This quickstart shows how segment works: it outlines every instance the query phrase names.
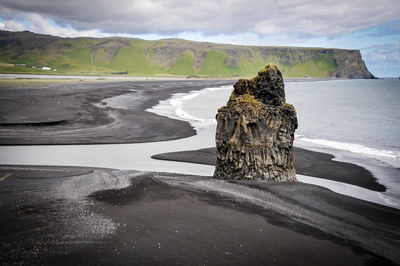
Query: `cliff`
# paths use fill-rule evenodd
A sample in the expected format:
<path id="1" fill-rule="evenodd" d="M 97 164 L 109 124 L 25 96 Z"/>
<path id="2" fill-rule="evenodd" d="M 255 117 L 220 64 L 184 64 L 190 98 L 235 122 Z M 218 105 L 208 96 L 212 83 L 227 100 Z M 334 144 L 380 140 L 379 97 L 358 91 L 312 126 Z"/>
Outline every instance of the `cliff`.
<path id="1" fill-rule="evenodd" d="M 258 72 L 258 76 L 249 80 L 240 79 L 234 86 L 234 90 L 226 106 L 222 107 L 218 110 L 216 135 L 217 159 L 214 177 L 221 179 L 251 179 L 281 182 L 286 181 L 296 181 L 296 176 L 294 166 L 293 147 L 294 133 L 297 126 L 296 112 L 293 106 L 285 102 L 285 94 L 282 74 L 275 65 L 268 65 Z"/>
<path id="2" fill-rule="evenodd" d="M 117 75 L 127 75 L 136 76 L 140 75 L 153 76 L 161 75 L 212 77 L 222 77 L 226 78 L 250 76 L 268 63 L 275 63 L 281 70 L 284 77 L 323 77 L 346 78 L 374 78 L 368 70 L 358 50 L 351 50 L 316 48 L 277 47 L 247 46 L 196 42 L 179 39 L 167 39 L 151 41 L 129 38 L 63 38 L 26 32 L 14 32 L 0 31 L 0 73 L 50 73 L 40 69 L 45 66 L 53 69 L 54 74 Z"/>

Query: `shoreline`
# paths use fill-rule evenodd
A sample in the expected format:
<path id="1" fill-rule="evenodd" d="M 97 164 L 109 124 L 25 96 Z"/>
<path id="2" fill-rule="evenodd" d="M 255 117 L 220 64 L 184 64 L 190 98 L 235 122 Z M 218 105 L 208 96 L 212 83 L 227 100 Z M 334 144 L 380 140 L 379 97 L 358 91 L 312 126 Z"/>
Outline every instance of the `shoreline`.
<path id="1" fill-rule="evenodd" d="M 78 166 L 4 165 L 0 166 L 0 214 L 5 220 L 0 228 L 0 263 L 51 264 L 69 265 L 78 263 L 91 264 L 189 264 L 255 264 L 314 265 L 334 264 L 341 265 L 385 265 L 400 264 L 400 256 L 397 251 L 400 228 L 400 210 L 336 193 L 323 187 L 304 183 L 273 184 L 254 181 L 223 181 L 204 176 L 145 171 L 123 170 Z M 112 84 L 116 86 L 106 93 L 106 88 L 100 88 L 97 95 L 93 95 L 85 100 L 99 105 L 97 112 L 93 112 L 93 124 L 98 119 L 108 124 L 103 112 L 129 114 L 124 105 L 138 116 L 143 115 L 146 105 L 156 105 L 158 100 L 149 96 L 169 98 L 174 88 L 165 90 L 160 87 L 149 89 L 137 87 L 134 92 L 124 83 Z M 80 145 L 65 146 L 66 150 L 57 153 L 45 146 L 38 147 L 43 157 L 49 156 L 57 162 L 65 162 L 70 156 L 81 163 L 86 159 L 94 160 L 98 157 L 132 165 L 132 154 L 143 152 L 134 148 L 136 144 L 116 145 L 105 145 L 94 154 Z M 305 171 L 322 171 L 331 170 L 331 174 L 340 174 L 340 168 L 352 179 L 357 176 L 348 169 L 356 169 L 364 176 L 369 176 L 361 168 L 330 160 L 332 155 L 303 150 L 301 156 L 310 158 L 300 161 Z M 164 131 L 157 123 L 149 123 L 148 119 L 164 119 L 174 132 L 186 127 L 193 129 L 188 123 L 175 124 L 175 120 L 153 114 L 142 119 L 134 119 L 135 126 L 148 125 L 151 132 Z M 119 109 L 114 107 L 122 102 L 107 101 L 102 105 L 103 100 L 126 95 L 132 92 L 134 101 L 125 98 Z M 29 156 L 35 147 L 19 147 L 22 157 Z M 97 128 L 91 136 L 93 144 L 100 140 L 102 132 Z M 2 149 L 1 162 L 11 155 L 7 146 Z M 181 148 L 191 148 L 183 138 L 172 143 L 179 143 Z M 69 110 L 71 100 L 62 103 L 61 109 Z M 185 87 L 181 86 L 175 90 L 192 91 L 193 87 Z M 147 135 L 141 135 L 136 131 L 138 139 L 146 142 Z M 369 178 L 366 186 L 377 186 Z M 167 142 L 148 143 L 156 147 Z M 196 165 L 187 165 L 193 174 Z M 120 151 L 116 159 L 112 149 Z M 56 106 L 58 98 L 49 102 Z M 144 85 L 161 83 L 147 81 Z M 209 153 L 199 158 L 211 158 Z M 169 169 L 181 167 L 173 164 Z M 141 88 L 147 93 L 140 94 Z M 78 154 L 86 158 L 76 158 Z M 339 168 L 329 169 L 334 165 Z"/>
<path id="2" fill-rule="evenodd" d="M 89 89 L 94 83 L 87 83 L 88 88 L 81 88 L 74 84 L 67 88 L 67 92 L 62 90 L 63 86 L 57 86 L 60 95 L 52 95 L 48 90 L 37 97 L 42 97 L 46 100 L 36 100 L 29 113 L 34 119 L 37 114 L 39 122 L 43 122 L 43 118 L 48 119 L 48 113 L 41 114 L 41 106 L 56 106 L 55 116 L 60 115 L 65 121 L 74 120 L 74 111 L 71 115 L 70 108 L 80 110 L 84 104 L 89 104 L 94 108 L 85 116 L 92 117 L 92 125 L 90 129 L 73 128 L 68 132 L 67 137 L 54 135 L 52 139 L 42 135 L 42 130 L 48 128 L 55 131 L 52 134 L 65 130 L 65 125 L 27 127 L 41 133 L 39 136 L 22 137 L 14 136 L 14 143 L 9 143 L 9 139 L 1 139 L 2 129 L 7 135 L 9 126 L 0 126 L 0 142 L 6 147 L 32 145 L 64 145 L 69 151 L 71 147 L 67 144 L 82 145 L 81 153 L 88 154 L 87 149 L 83 147 L 90 144 L 111 144 L 109 148 L 99 149 L 100 153 L 108 153 L 114 149 L 119 149 L 114 144 L 141 143 L 156 143 L 160 141 L 179 139 L 183 140 L 188 137 L 196 135 L 193 125 L 189 125 L 188 121 L 177 120 L 148 112 L 148 108 L 154 106 L 164 99 L 169 99 L 174 92 L 189 92 L 214 86 L 226 85 L 226 81 L 194 82 L 189 81 L 169 82 L 136 82 L 128 88 L 127 83 L 113 82 L 105 82 L 103 86 L 94 90 Z M 316 153 L 310 150 L 299 150 L 304 152 L 298 157 L 297 161 L 302 160 L 301 165 L 298 162 L 299 174 L 324 178 L 382 192 L 386 190 L 385 186 L 379 184 L 369 171 L 362 167 L 351 163 L 332 161 L 333 156 L 328 153 Z M 120 164 L 110 164 L 102 165 L 91 161 L 87 163 L 75 164 L 82 166 L 119 168 Z M 72 91 L 90 95 L 83 100 L 77 101 L 68 97 Z M 55 149 L 47 148 L 45 153 L 41 152 L 42 156 L 63 149 L 55 147 Z M 50 165 L 75 165 L 60 161 Z M 117 117 L 118 124 L 110 122 L 110 116 Z M 134 125 L 133 130 L 125 132 L 126 126 Z M 301 157 L 311 157 L 313 165 L 306 165 L 311 162 Z M 152 169 L 148 167 L 140 170 L 162 170 L 166 169 Z M 4 158 L 2 163 L 13 163 L 9 160 Z M 38 164 L 47 165 L 46 161 L 42 161 Z M 26 146 L 31 150 L 35 150 L 35 147 Z M 22 129 L 14 125 L 18 132 Z M 184 140 L 180 145 L 188 145 Z M 201 160 L 195 160 L 195 163 L 202 163 Z M 33 133 L 29 130 L 22 134 Z M 145 86 L 157 86 L 149 89 Z M 157 152 L 148 155 L 153 157 Z M 60 108 L 57 101 L 62 103 Z M 115 125 L 113 130 L 107 131 Z M 21 161 L 22 165 L 28 161 Z M 124 165 L 122 169 L 129 169 Z M 212 166 L 214 163 L 205 163 Z M 138 166 L 129 168 L 138 169 Z M 124 134 L 120 137 L 121 130 Z M 9 149 L 5 149 L 9 155 Z M 27 113 L 24 109 L 22 114 Z M 75 129 L 79 134 L 74 133 Z M 121 127 L 121 117 L 123 117 Z"/>
<path id="3" fill-rule="evenodd" d="M 334 156 L 328 153 L 316 152 L 296 147 L 294 147 L 294 156 L 296 173 L 298 174 L 340 182 L 357 186 L 379 192 L 384 192 L 388 189 L 383 185 L 378 183 L 376 178 L 366 169 L 358 165 L 350 163 L 336 161 L 332 160 Z M 152 156 L 153 159 L 172 161 L 176 161 L 211 165 L 215 165 L 216 159 L 216 148 L 207 148 L 205 149 L 157 154 Z"/>
<path id="4" fill-rule="evenodd" d="M 206 87 L 231 84 L 231 81 L 217 80 L 210 81 L 157 81 L 113 82 L 66 84 L 51 84 L 45 88 L 37 89 L 24 85 L 17 89 L 6 87 L 0 83 L 0 145 L 20 145 L 95 144 L 139 143 L 175 140 L 192 136 L 196 134 L 192 126 L 186 122 L 157 115 L 145 110 L 176 93 L 202 89 Z M 127 108 L 110 107 L 103 101 L 123 95 L 131 95 L 133 100 L 129 100 Z M 49 127 L 48 123 L 63 121 L 63 123 L 55 123 Z"/>
<path id="5" fill-rule="evenodd" d="M 0 262 L 4 263 L 53 264 L 69 265 L 78 262 L 88 264 L 128 264 L 132 263 L 193 264 L 199 261 L 208 264 L 224 263 L 258 264 L 279 263 L 287 265 L 310 264 L 324 265 L 328 264 L 347 265 L 350 261 L 355 265 L 392 265 L 400 262 L 396 241 L 399 237 L 400 211 L 395 209 L 341 195 L 319 186 L 301 183 L 266 184 L 254 181 L 227 182 L 207 177 L 148 172 L 126 171 L 99 168 L 65 167 L 0 166 L 0 175 L 11 174 L 0 186 L 1 203 L 0 214 L 7 222 L 0 228 Z M 11 190 L 18 193 L 6 193 Z"/>

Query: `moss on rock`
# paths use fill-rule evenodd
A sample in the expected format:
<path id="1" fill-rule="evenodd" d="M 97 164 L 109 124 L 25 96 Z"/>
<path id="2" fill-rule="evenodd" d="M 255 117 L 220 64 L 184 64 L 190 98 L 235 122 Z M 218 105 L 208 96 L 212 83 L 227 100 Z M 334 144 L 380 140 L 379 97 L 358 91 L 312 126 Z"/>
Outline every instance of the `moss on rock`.
<path id="1" fill-rule="evenodd" d="M 241 79 L 237 82 L 226 106 L 221 107 L 218 111 L 216 140 L 217 150 L 217 162 L 214 177 L 222 179 L 254 179 L 272 181 L 296 181 L 293 157 L 293 148 L 294 132 L 297 127 L 297 121 L 296 112 L 293 106 L 285 102 L 285 96 L 282 75 L 276 65 L 267 65 L 258 72 L 258 76 L 251 79 Z"/>

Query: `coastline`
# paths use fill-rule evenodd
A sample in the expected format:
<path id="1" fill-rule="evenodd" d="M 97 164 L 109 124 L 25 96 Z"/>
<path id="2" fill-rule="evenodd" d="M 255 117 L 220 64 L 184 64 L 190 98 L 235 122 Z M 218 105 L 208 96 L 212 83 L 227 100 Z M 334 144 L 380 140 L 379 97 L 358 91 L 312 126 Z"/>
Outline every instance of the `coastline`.
<path id="1" fill-rule="evenodd" d="M 125 158 L 122 164 L 112 159 L 106 163 L 108 156 L 102 156 L 98 162 L 89 158 L 91 148 L 96 149 L 98 153 L 109 154 L 121 157 L 124 152 L 115 153 L 118 150 L 122 150 L 122 146 L 85 146 L 85 144 L 107 144 L 118 143 L 128 145 L 124 153 L 131 153 L 136 148 L 143 151 L 149 149 L 155 153 L 147 152 L 145 156 L 151 157 L 161 152 L 182 151 L 196 147 L 196 143 L 204 143 L 204 126 L 209 127 L 208 122 L 199 124 L 188 115 L 190 119 L 182 119 L 182 114 L 175 115 L 178 110 L 157 110 L 156 107 L 172 104 L 172 100 L 164 99 L 177 99 L 175 108 L 179 107 L 183 98 L 194 97 L 208 91 L 227 90 L 221 86 L 231 85 L 231 82 L 216 80 L 211 81 L 180 81 L 158 82 L 151 81 L 126 83 L 116 82 L 109 82 L 77 84 L 57 85 L 56 95 L 53 87 L 38 89 L 20 88 L 14 92 L 31 100 L 32 104 L 15 105 L 14 101 L 6 101 L 2 108 L 16 108 L 6 114 L 6 119 L 0 122 L 0 143 L 7 145 L 45 144 L 46 146 L 20 146 L 25 150 L 24 154 L 15 153 L 12 147 L 2 150 L 9 156 L 0 156 L 1 162 L 7 164 L 13 163 L 24 164 L 30 163 L 29 160 L 21 160 L 16 157 L 34 156 L 40 158 L 52 158 L 57 153 L 65 153 L 65 160 L 57 161 L 36 160 L 32 164 L 51 165 L 70 165 L 96 167 L 108 167 L 122 169 L 135 169 L 147 171 L 165 171 L 169 166 L 151 168 L 155 163 L 144 160 L 141 165 L 149 165 L 149 167 L 130 166 Z M 301 153 L 297 158 L 297 166 L 299 174 L 341 182 L 384 193 L 387 188 L 376 181 L 375 177 L 367 170 L 354 164 L 334 161 L 329 153 L 316 153 L 311 150 L 297 149 Z M 212 175 L 212 170 L 199 168 L 197 172 L 183 171 L 184 174 L 195 174 Z M 13 99 L 12 89 L 0 89 L 0 93 Z M 63 146 L 45 147 L 49 144 L 79 144 L 80 147 Z M 126 143 L 152 143 L 156 145 L 133 146 Z M 72 158 L 74 151 L 83 154 L 81 158 Z M 7 125 L 13 120 L 21 123 L 21 116 L 23 121 L 20 125 Z M 175 146 L 167 140 L 181 140 Z M 157 141 L 165 148 L 157 151 Z M 46 124 L 51 112 L 50 123 L 56 122 L 50 125 Z M 191 141 L 188 137 L 196 135 L 197 130 L 197 136 Z M 80 111 L 85 108 L 90 109 L 87 113 Z M 46 106 L 47 110 L 43 113 L 42 106 Z M 81 120 L 77 121 L 77 110 Z M 200 160 L 190 162 L 205 163 Z M 73 91 L 75 97 L 70 97 Z M 178 145 L 184 146 L 177 149 Z M 304 158 L 312 158 L 311 161 Z M 184 167 L 190 169 L 190 165 Z"/>
<path id="2" fill-rule="evenodd" d="M 386 191 L 386 187 L 378 182 L 376 178 L 366 169 L 358 165 L 344 162 L 333 161 L 334 156 L 326 153 L 316 152 L 296 147 L 294 147 L 294 156 L 296 173 L 313 177 L 331 180 L 348 184 L 354 185 L 371 190 L 382 192 Z M 152 156 L 153 159 L 176 161 L 210 165 L 215 165 L 216 159 L 216 148 L 207 148 L 205 149 L 157 154 Z"/>
<path id="3" fill-rule="evenodd" d="M 137 263 L 190 264 L 201 261 L 208 264 L 253 263 L 257 264 L 274 263 L 289 265 L 309 264 L 330 265 L 347 265 L 350 260 L 355 266 L 370 263 L 377 265 L 392 265 L 400 262 L 396 241 L 399 237 L 400 211 L 338 194 L 324 188 L 303 183 L 273 184 L 251 181 L 227 182 L 207 177 L 95 168 L 65 167 L 0 166 L 0 174 L 13 173 L 0 187 L 2 196 L 0 213 L 7 221 L 0 230 L 1 247 L 0 252 L 0 261 L 4 263 L 16 262 L 65 265 L 77 262 L 88 264 L 118 264 Z M 19 193 L 4 193 L 11 190 Z"/>
<path id="4" fill-rule="evenodd" d="M 124 82 L 92 82 L 65 84 L 49 84 L 43 88 L 24 85 L 18 89 L 0 84 L 0 145 L 97 144 L 126 143 L 138 143 L 174 140 L 196 135 L 194 129 L 186 122 L 156 115 L 145 110 L 168 98 L 175 93 L 201 89 L 211 86 L 219 86 L 232 83 L 231 81 L 217 80 L 209 81 L 146 81 Z M 129 106 L 125 108 L 108 106 L 105 100 L 123 95 L 129 95 L 128 102 Z"/>
<path id="5" fill-rule="evenodd" d="M 182 140 L 179 145 L 186 145 L 181 150 L 191 149 L 187 138 L 196 134 L 193 127 L 202 135 L 202 124 L 199 129 L 192 118 L 182 121 L 182 116 L 173 114 L 177 110 L 161 111 L 154 114 L 149 112 L 149 108 L 160 102 L 171 104 L 163 99 L 168 99 L 178 91 L 180 95 L 196 95 L 205 91 L 219 89 L 221 85 L 231 84 L 230 82 L 214 80 L 208 81 L 134 82 L 135 83 L 105 82 L 100 85 L 96 84 L 96 89 L 89 88 L 95 83 L 77 84 L 57 86 L 59 90 L 58 95 L 54 95 L 51 91 L 52 87 L 47 89 L 34 90 L 35 95 L 40 91 L 28 109 L 30 123 L 34 122 L 43 123 L 44 119 L 48 119 L 48 112 L 43 112 L 40 106 L 47 106 L 51 110 L 55 106 L 52 112 L 52 120 L 59 115 L 63 117 L 58 120 L 72 122 L 66 125 L 30 126 L 27 131 L 19 126 L 15 126 L 16 132 L 11 134 L 7 125 L 7 121 L 3 121 L 0 130 L 0 143 L 21 145 L 28 144 L 83 144 L 80 148 L 67 145 L 65 149 L 59 146 L 53 148 L 42 146 L 38 155 L 42 158 L 54 157 L 53 153 L 64 153 L 67 161 L 55 161 L 50 164 L 40 160 L 32 164 L 51 165 L 69 165 L 131 169 L 165 171 L 165 167 L 152 169 L 150 165 L 155 164 L 143 161 L 143 165 L 148 163 L 150 167 L 128 167 L 127 162 L 121 164 L 117 162 L 102 165 L 101 161 L 86 160 L 85 156 L 89 156 L 91 147 L 86 148 L 84 144 L 115 143 L 144 143 L 178 139 Z M 299 174 L 341 182 L 380 192 L 386 191 L 385 186 L 377 182 L 375 177 L 368 171 L 362 167 L 344 162 L 332 161 L 333 156 L 326 153 L 318 153 L 308 150 L 296 148 L 299 156 L 296 156 L 296 167 Z M 83 123 L 76 123 L 73 112 L 89 105 L 94 108 L 82 116 L 92 117 L 88 128 L 80 128 Z M 2 149 L 8 154 L 7 158 L 0 156 L 2 162 L 7 164 L 14 163 L 8 158 L 19 157 L 18 153 L 14 154 L 13 150 Z M 184 153 L 185 160 L 178 159 L 174 161 L 182 161 L 213 165 L 210 161 L 206 162 L 202 161 L 205 157 L 200 157 L 196 154 L 197 159 L 187 161 L 188 153 Z M 121 148 L 109 146 L 99 147 L 95 148 L 101 153 L 107 154 Z M 74 149 L 83 155 L 79 163 L 75 160 L 68 162 L 68 153 L 72 156 Z M 148 157 L 157 158 L 157 149 L 144 145 L 136 148 L 154 150 L 154 153 L 148 153 Z M 23 157 L 35 152 L 35 147 L 21 146 L 26 151 Z M 16 110 L 10 114 L 16 113 L 16 121 L 21 113 L 26 118 L 27 110 L 22 107 L 22 111 Z M 200 166 L 198 174 L 212 175 L 210 170 L 205 171 Z M 169 142 L 162 142 L 159 144 L 165 146 L 164 151 L 169 152 L 173 145 L 163 145 Z M 2 139 L 1 131 L 15 141 L 10 143 L 8 138 Z M 30 90 L 18 89 L 18 94 L 25 93 L 29 95 Z M 136 146 L 130 146 L 124 153 L 131 153 Z M 72 91 L 78 93 L 79 97 L 69 98 Z M 18 164 L 26 164 L 30 161 L 17 159 Z M 199 134 L 193 142 L 203 141 Z M 0 94 L 8 94 L 10 90 L 0 90 Z M 123 156 L 120 151 L 114 156 Z M 189 170 L 181 173 L 190 174 Z M 38 135 L 31 134 L 36 131 Z M 52 136 L 45 135 L 50 132 Z M 6 103 L 3 108 L 8 108 Z M 17 135 L 22 132 L 22 137 Z M 103 161 L 109 157 L 103 157 Z M 190 165 L 185 167 L 190 169 Z"/>
<path id="6" fill-rule="evenodd" d="M 203 176 L 187 175 L 149 171 L 137 171 L 84 167 L 73 167 L 6 165 L 0 165 L 0 215 L 7 218 L 0 231 L 0 262 L 10 263 L 10 257 L 14 261 L 27 263 L 72 264 L 77 262 L 91 264 L 128 264 L 133 262 L 151 264 L 193 264 L 199 261 L 208 264 L 226 263 L 259 264 L 278 263 L 288 265 L 330 264 L 379 265 L 400 264 L 400 258 L 397 251 L 399 234 L 400 215 L 399 210 L 338 194 L 322 187 L 303 183 L 281 184 L 267 184 L 260 182 L 226 182 Z M 124 102 L 138 114 L 146 113 L 147 106 L 153 106 L 161 99 L 169 99 L 172 90 L 161 90 L 158 86 L 151 95 L 155 97 L 150 99 L 148 94 L 135 93 L 136 105 L 124 97 Z M 308 160 L 299 161 L 307 171 L 324 171 L 319 162 L 329 168 L 333 164 L 348 170 L 350 166 L 332 160 L 329 154 L 317 154 L 304 150 L 302 156 L 313 156 L 316 164 L 308 165 Z M 124 96 L 129 88 L 125 87 L 120 95 L 112 90 L 98 98 L 94 97 L 88 100 L 100 105 L 98 115 L 107 110 L 116 109 L 112 102 L 101 103 L 105 98 Z M 156 132 L 166 130 L 149 121 L 161 116 L 156 115 L 134 120 L 136 126 L 149 125 L 149 130 Z M 173 119 L 164 117 L 166 123 L 171 123 L 173 132 L 182 130 L 181 125 L 193 129 L 188 123 L 176 124 Z M 72 150 L 66 153 L 54 154 L 64 160 L 66 155 L 81 152 L 76 146 L 66 146 Z M 117 149 L 123 149 L 124 145 L 104 145 L 103 153 Z M 123 152 L 124 156 L 116 160 L 129 162 L 131 153 Z M 185 85 L 174 89 L 188 92 L 195 89 Z M 105 141 L 100 137 L 102 132 L 94 132 L 93 141 Z M 137 135 L 139 141 L 148 142 L 148 135 Z M 127 85 L 119 83 L 114 88 Z M 128 112 L 122 107 L 118 112 Z M 155 147 L 164 142 L 154 142 Z M 102 156 L 101 152 L 90 156 Z M 8 154 L 2 153 L 3 161 Z M 146 82 L 143 86 L 154 84 Z M 128 141 L 124 138 L 116 141 Z"/>

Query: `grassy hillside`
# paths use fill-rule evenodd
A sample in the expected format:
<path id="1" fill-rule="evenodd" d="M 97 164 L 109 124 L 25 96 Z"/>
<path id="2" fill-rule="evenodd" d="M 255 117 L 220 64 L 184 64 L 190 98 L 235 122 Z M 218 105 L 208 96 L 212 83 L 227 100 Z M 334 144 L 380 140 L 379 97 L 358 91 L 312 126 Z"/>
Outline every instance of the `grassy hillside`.
<path id="1" fill-rule="evenodd" d="M 327 77 L 350 78 L 372 78 L 358 50 L 348 50 L 317 48 L 276 47 L 244 46 L 195 42 L 178 39 L 169 39 L 154 41 L 126 38 L 63 38 L 26 32 L 14 32 L 0 31 L 0 73 L 29 73 L 95 75 L 166 76 L 224 77 L 228 78 L 253 76 L 260 68 L 268 63 L 274 63 L 278 65 L 285 77 Z M 52 70 L 42 70 L 42 67 L 48 67 Z"/>

